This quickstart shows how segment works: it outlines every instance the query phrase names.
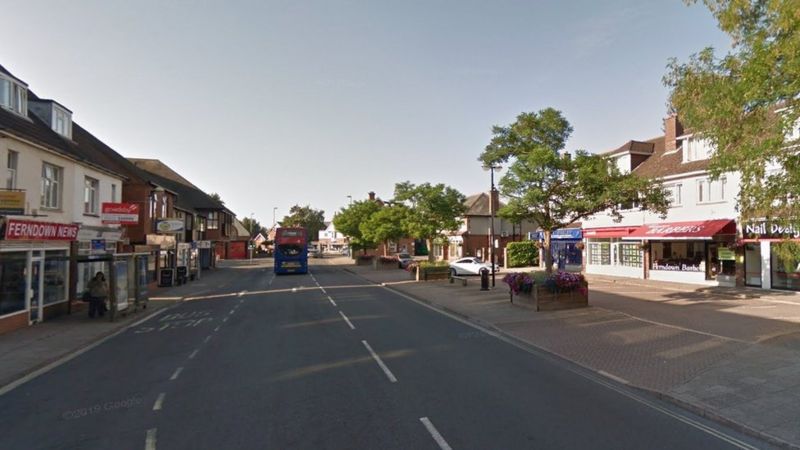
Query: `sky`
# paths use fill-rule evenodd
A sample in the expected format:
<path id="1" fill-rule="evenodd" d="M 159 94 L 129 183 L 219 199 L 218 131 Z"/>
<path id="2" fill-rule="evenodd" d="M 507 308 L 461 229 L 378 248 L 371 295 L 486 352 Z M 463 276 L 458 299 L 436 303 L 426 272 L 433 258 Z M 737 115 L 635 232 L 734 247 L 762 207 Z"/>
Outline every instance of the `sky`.
<path id="1" fill-rule="evenodd" d="M 704 5 L 687 6 L 680 0 L 529 0 L 285 0 L 237 1 L 3 0 L 3 25 L 0 29 L 0 63 L 41 97 L 54 99 L 73 111 L 73 119 L 126 157 L 158 158 L 207 192 L 216 192 L 240 218 L 253 216 L 268 227 L 296 204 L 324 210 L 327 219 L 352 200 L 364 199 L 371 190 L 384 200 L 392 197 L 395 182 L 444 183 L 467 195 L 489 190 L 490 179 L 477 159 L 491 138 L 491 126 L 511 124 L 519 113 L 551 107 L 561 110 L 574 129 L 566 149 L 600 152 L 618 147 L 631 139 L 648 139 L 662 134 L 668 91 L 661 83 L 669 57 L 683 61 L 708 45 L 725 51 L 730 43 Z"/>

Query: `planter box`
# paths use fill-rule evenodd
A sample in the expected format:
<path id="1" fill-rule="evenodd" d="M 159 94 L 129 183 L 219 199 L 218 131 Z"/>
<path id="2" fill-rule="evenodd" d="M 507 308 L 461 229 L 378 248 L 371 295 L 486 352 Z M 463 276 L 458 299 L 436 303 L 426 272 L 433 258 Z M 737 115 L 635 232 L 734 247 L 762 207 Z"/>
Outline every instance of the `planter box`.
<path id="1" fill-rule="evenodd" d="M 373 268 L 376 270 L 382 270 L 399 269 L 399 262 L 396 260 L 385 262 L 381 261 L 379 258 L 373 259 Z"/>
<path id="2" fill-rule="evenodd" d="M 435 269 L 423 269 L 417 268 L 416 273 L 412 272 L 412 279 L 419 281 L 447 280 L 449 277 L 449 268 Z"/>
<path id="3" fill-rule="evenodd" d="M 534 285 L 530 293 L 511 294 L 513 303 L 520 304 L 532 307 L 537 311 L 549 311 L 579 308 L 588 306 L 588 284 L 584 285 L 586 295 L 582 294 L 581 290 L 577 289 L 566 291 L 561 291 L 553 292 L 549 289 L 540 285 Z"/>
<path id="4" fill-rule="evenodd" d="M 374 264 L 374 257 L 372 258 L 363 258 L 359 257 L 354 259 L 357 266 L 372 265 Z"/>

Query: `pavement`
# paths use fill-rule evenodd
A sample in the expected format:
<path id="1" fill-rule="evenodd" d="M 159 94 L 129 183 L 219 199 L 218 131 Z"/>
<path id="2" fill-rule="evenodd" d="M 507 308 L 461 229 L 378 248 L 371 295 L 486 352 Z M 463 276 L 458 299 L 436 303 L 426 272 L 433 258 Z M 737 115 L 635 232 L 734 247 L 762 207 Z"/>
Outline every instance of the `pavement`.
<path id="1" fill-rule="evenodd" d="M 348 266 L 348 270 L 374 283 L 384 283 L 394 289 L 526 344 L 559 356 L 613 380 L 654 394 L 704 416 L 782 447 L 800 448 L 800 297 L 797 293 L 751 289 L 697 287 L 692 285 L 608 277 L 590 276 L 590 307 L 568 311 L 538 312 L 510 302 L 508 291 L 498 277 L 495 290 L 480 291 L 477 277 L 466 286 L 444 282 L 413 282 L 405 271 L 377 271 L 367 266 Z"/>
<path id="2" fill-rule="evenodd" d="M 201 295 L 231 277 L 235 276 L 236 272 L 216 269 L 202 273 L 201 279 L 180 286 L 150 289 L 150 300 L 145 308 L 127 313 L 120 313 L 113 322 L 106 318 L 89 319 L 85 308 L 68 315 L 62 315 L 23 329 L 0 335 L 0 358 L 3 362 L 0 366 L 0 394 L 16 381 L 45 368 L 49 365 L 97 343 L 154 314 L 158 314 L 175 305 L 188 295 Z M 250 261 L 221 261 L 220 268 L 251 267 Z M 255 265 L 268 263 L 262 260 L 256 260 Z"/>

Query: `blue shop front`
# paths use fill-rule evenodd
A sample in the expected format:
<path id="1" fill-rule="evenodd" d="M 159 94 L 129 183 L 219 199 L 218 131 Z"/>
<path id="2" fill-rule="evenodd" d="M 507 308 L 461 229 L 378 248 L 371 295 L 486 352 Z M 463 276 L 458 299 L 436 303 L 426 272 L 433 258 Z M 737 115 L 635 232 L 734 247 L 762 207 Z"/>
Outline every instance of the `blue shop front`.
<path id="1" fill-rule="evenodd" d="M 563 270 L 571 272 L 580 272 L 582 269 L 582 232 L 581 228 L 562 228 L 554 231 L 551 235 L 551 253 L 554 267 L 559 270 Z M 541 242 L 545 241 L 543 231 L 538 231 L 529 233 L 529 239 Z"/>

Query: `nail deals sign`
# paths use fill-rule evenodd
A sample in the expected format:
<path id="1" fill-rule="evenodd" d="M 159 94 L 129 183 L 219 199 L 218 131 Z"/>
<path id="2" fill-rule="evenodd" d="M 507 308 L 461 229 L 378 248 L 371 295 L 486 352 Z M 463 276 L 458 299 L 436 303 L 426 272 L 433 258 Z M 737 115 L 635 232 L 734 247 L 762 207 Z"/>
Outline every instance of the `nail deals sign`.
<path id="1" fill-rule="evenodd" d="M 799 229 L 793 225 L 770 224 L 765 222 L 750 224 L 745 225 L 744 233 L 746 237 L 751 237 L 767 239 L 800 239 L 800 229 Z"/>

